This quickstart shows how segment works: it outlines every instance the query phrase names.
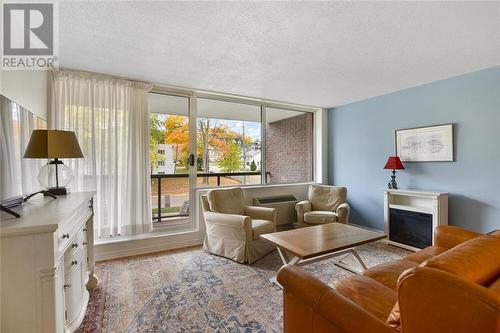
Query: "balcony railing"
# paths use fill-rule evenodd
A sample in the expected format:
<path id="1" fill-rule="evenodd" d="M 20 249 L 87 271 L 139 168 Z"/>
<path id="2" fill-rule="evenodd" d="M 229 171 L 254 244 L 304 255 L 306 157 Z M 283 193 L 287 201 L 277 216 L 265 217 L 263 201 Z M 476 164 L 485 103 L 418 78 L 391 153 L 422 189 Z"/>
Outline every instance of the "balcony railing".
<path id="1" fill-rule="evenodd" d="M 185 173 L 178 174 L 151 174 L 152 215 L 154 225 L 162 225 L 171 221 L 175 218 L 189 216 L 189 174 Z M 197 179 L 197 187 L 212 187 L 230 185 L 261 184 L 261 171 L 255 171 L 253 172 L 208 173 L 199 173 L 196 175 Z"/>

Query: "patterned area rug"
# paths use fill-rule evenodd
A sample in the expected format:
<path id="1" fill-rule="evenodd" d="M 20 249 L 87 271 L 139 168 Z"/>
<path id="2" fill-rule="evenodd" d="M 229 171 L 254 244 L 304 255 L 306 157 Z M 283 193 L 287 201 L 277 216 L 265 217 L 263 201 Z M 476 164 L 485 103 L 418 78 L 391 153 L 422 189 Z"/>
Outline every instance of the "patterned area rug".
<path id="1" fill-rule="evenodd" d="M 227 259 L 211 255 L 198 248 L 185 249 L 97 263 L 96 271 L 100 284 L 92 291 L 88 310 L 79 332 L 256 332 L 282 332 L 282 290 L 269 281 L 281 264 L 276 250 L 250 266 L 239 264 Z M 379 242 L 358 247 L 359 253 L 369 267 L 397 259 L 407 254 L 407 251 Z M 303 266 L 308 271 L 328 284 L 353 274 L 334 265 L 330 259 Z M 359 270 L 360 268 L 354 258 L 347 256 L 343 262 Z"/>

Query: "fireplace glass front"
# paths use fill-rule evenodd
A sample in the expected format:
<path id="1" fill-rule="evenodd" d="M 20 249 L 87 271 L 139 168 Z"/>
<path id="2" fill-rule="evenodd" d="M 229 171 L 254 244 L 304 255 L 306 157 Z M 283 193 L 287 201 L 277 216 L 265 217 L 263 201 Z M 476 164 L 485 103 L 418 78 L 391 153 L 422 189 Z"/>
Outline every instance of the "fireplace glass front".
<path id="1" fill-rule="evenodd" d="M 409 211 L 390 208 L 389 240 L 408 245 L 417 248 L 424 248 L 432 245 L 432 214 Z"/>

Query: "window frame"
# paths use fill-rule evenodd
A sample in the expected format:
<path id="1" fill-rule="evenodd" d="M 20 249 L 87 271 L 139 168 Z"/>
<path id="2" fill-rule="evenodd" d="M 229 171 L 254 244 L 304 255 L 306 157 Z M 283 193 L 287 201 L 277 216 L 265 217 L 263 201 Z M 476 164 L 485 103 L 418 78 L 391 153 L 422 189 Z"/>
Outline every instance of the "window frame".
<path id="1" fill-rule="evenodd" d="M 254 105 L 260 107 L 261 117 L 261 131 L 265 132 L 265 128 L 266 108 L 275 108 L 288 110 L 292 111 L 312 113 L 313 118 L 312 123 L 312 180 L 308 182 L 300 182 L 277 184 L 268 184 L 265 176 L 266 164 L 265 160 L 266 152 L 266 140 L 265 133 L 261 133 L 261 153 L 262 157 L 260 162 L 261 174 L 261 182 L 258 184 L 250 184 L 232 185 L 228 187 L 284 186 L 290 185 L 309 184 L 326 180 L 325 173 L 326 160 L 321 157 L 326 156 L 325 137 L 326 139 L 326 109 L 322 108 L 248 97 L 168 86 L 159 84 L 155 84 L 149 93 L 153 93 L 178 97 L 184 97 L 189 99 L 189 120 L 190 124 L 196 124 L 197 116 L 197 102 L 198 98 L 210 99 L 219 101 Z M 198 187 L 196 181 L 197 175 L 195 169 L 194 172 L 189 171 L 190 187 L 189 201 L 193 203 L 190 209 L 193 213 L 189 218 L 180 217 L 172 219 L 178 219 L 170 226 L 154 226 L 151 222 L 151 228 L 148 233 L 173 235 L 181 233 L 196 232 L 200 227 L 200 221 L 196 218 L 199 208 L 198 195 L 198 191 L 204 191 L 214 188 L 221 188 L 229 186 L 202 187 Z M 196 152 L 196 126 L 190 126 L 189 139 L 189 146 L 190 152 Z M 321 163 L 317 159 L 322 159 Z"/>

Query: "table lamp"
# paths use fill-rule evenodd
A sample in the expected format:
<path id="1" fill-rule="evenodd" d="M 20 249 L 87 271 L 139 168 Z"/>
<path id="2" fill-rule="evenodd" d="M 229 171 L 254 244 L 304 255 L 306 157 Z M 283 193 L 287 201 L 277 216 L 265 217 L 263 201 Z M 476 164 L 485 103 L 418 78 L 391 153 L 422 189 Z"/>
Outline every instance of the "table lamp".
<path id="1" fill-rule="evenodd" d="M 38 175 L 38 180 L 43 187 L 47 188 L 47 192 L 54 195 L 66 195 L 67 191 L 66 187 L 72 179 L 73 175 L 71 168 L 63 164 L 60 158 L 84 158 L 75 133 L 71 131 L 53 130 L 34 130 L 31 135 L 27 148 L 23 158 L 34 158 L 53 159 L 41 168 Z"/>
<path id="2" fill-rule="evenodd" d="M 396 170 L 400 170 L 405 168 L 404 167 L 399 157 L 397 156 L 389 156 L 389 157 L 384 167 L 384 169 L 392 169 L 392 174 L 390 182 L 388 184 L 388 188 L 391 189 L 397 189 L 396 176 Z"/>

